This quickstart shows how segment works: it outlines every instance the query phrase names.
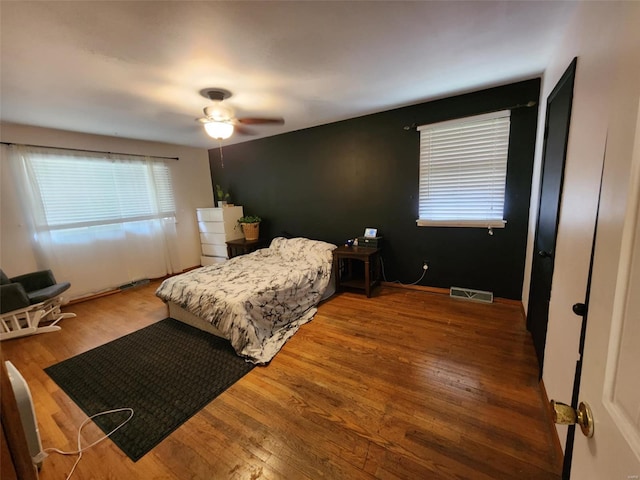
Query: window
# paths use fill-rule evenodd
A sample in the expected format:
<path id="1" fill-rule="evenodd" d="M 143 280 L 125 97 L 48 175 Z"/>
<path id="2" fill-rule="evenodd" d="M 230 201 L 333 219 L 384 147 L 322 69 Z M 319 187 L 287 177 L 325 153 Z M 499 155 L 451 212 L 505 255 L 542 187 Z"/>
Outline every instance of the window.
<path id="1" fill-rule="evenodd" d="M 98 225 L 103 225 L 125 221 L 145 220 L 175 215 L 175 208 L 168 167 L 164 162 L 141 158 L 133 160 L 102 158 L 96 156 L 55 154 L 48 152 L 33 152 L 28 156 L 27 164 L 37 185 L 43 208 L 37 221 L 38 227 L 46 226 L 52 229 L 60 229 Z"/>
<path id="2" fill-rule="evenodd" d="M 425 125 L 418 127 L 420 139 L 419 217 L 416 223 L 420 226 L 435 226 L 504 227 L 505 221 L 503 216 L 510 126 L 510 110 Z"/>
<path id="3" fill-rule="evenodd" d="M 40 268 L 51 268 L 57 276 L 72 283 L 69 295 L 73 298 L 94 293 L 146 278 L 158 278 L 179 269 L 179 256 L 175 220 L 175 205 L 169 163 L 159 158 L 12 145 L 8 157 L 16 177 L 25 222 L 29 227 L 35 255 Z"/>

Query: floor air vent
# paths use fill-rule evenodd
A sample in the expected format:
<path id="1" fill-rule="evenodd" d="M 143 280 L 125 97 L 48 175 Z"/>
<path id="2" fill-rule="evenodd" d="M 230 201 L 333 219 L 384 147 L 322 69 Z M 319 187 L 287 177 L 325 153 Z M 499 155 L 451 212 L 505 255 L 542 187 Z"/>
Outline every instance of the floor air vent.
<path id="1" fill-rule="evenodd" d="M 485 303 L 493 303 L 493 293 L 491 292 L 475 290 L 457 287 L 450 287 L 450 297 L 457 298 L 475 301 Z"/>
<path id="2" fill-rule="evenodd" d="M 143 280 L 139 280 L 119 286 L 118 288 L 121 290 L 126 290 L 146 285 L 150 283 L 150 279 L 141 279 Z"/>

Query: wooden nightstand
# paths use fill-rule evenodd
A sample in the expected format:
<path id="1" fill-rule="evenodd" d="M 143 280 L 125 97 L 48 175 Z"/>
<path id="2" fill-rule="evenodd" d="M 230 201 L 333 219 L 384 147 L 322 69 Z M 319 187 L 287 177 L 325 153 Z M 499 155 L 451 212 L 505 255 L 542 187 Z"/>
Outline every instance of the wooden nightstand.
<path id="1" fill-rule="evenodd" d="M 227 248 L 227 254 L 229 259 L 233 258 L 233 257 L 245 254 L 250 253 L 261 248 L 266 248 L 270 244 L 268 239 L 248 240 L 241 238 L 240 239 L 230 240 L 226 242 Z"/>
<path id="2" fill-rule="evenodd" d="M 345 246 L 341 246 L 333 250 L 334 267 L 335 279 L 337 292 L 341 287 L 361 289 L 365 291 L 367 297 L 371 297 L 371 289 L 380 282 L 380 249 L 371 247 Z M 364 272 L 360 275 L 355 274 L 352 263 L 353 259 L 364 263 Z"/>

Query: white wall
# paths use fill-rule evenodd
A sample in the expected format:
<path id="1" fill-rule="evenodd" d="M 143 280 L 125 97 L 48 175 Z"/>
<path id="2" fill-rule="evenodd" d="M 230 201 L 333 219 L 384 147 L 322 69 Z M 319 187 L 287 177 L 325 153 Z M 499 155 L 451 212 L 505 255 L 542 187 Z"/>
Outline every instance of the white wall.
<path id="1" fill-rule="evenodd" d="M 2 142 L 104 151 L 155 156 L 179 157 L 178 161 L 168 161 L 171 170 L 176 204 L 177 230 L 179 241 L 179 257 L 181 270 L 200 265 L 200 243 L 195 214 L 196 207 L 213 207 L 213 195 L 207 150 L 175 145 L 88 134 L 4 123 L 0 125 L 0 138 Z M 0 166 L 0 265 L 7 274 L 12 276 L 35 270 L 39 267 L 30 244 L 29 237 L 20 213 L 20 209 L 4 158 Z"/>
<path id="2" fill-rule="evenodd" d="M 629 4 L 622 2 L 581 2 L 544 75 L 541 98 L 541 106 L 536 153 L 531 211 L 537 213 L 539 181 L 547 97 L 573 58 L 578 56 L 571 122 L 557 240 L 543 379 L 549 397 L 569 404 L 571 400 L 581 324 L 581 318 L 572 313 L 572 305 L 585 299 L 603 157 L 607 138 L 608 112 L 613 92 L 613 82 L 619 56 L 626 46 L 620 44 L 619 31 L 625 20 Z M 528 302 L 536 220 L 536 215 L 531 216 L 523 295 L 523 302 L 526 308 Z M 558 433 L 563 446 L 566 438 L 566 427 L 558 426 Z"/>

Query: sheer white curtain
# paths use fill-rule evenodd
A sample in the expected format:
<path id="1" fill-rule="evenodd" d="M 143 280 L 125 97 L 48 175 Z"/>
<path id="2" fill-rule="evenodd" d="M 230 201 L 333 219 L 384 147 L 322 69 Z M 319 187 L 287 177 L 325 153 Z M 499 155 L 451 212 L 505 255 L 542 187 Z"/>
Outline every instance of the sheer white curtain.
<path id="1" fill-rule="evenodd" d="M 58 279 L 72 282 L 69 297 L 78 297 L 106 290 L 141 279 L 160 277 L 178 270 L 177 236 L 175 226 L 175 210 L 169 167 L 160 159 L 11 145 L 7 156 L 14 176 L 39 267 L 52 269 Z"/>

